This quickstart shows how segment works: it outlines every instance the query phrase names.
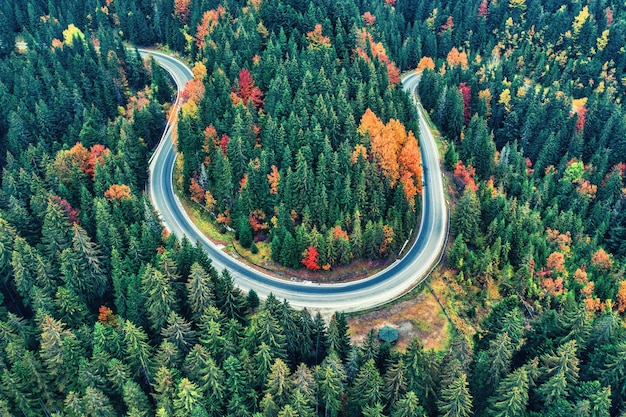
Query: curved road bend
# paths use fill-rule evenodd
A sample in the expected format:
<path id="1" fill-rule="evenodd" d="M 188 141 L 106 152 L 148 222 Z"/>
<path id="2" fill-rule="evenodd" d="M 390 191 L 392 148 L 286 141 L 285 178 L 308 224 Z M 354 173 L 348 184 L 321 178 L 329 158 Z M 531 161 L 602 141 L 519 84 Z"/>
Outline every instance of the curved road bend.
<path id="1" fill-rule="evenodd" d="M 166 228 L 179 237 L 185 235 L 192 241 L 200 240 L 218 271 L 226 268 L 230 271 L 236 284 L 244 291 L 255 290 L 262 299 L 272 293 L 279 299 L 286 299 L 296 308 L 307 308 L 329 313 L 336 311 L 357 311 L 381 305 L 404 294 L 424 279 L 438 260 L 445 242 L 448 214 L 445 201 L 437 147 L 423 116 L 418 107 L 420 122 L 420 141 L 424 172 L 423 213 L 418 237 L 406 255 L 379 273 L 358 281 L 334 284 L 322 284 L 288 281 L 275 278 L 256 270 L 229 256 L 202 234 L 185 213 L 173 190 L 172 174 L 176 155 L 171 138 L 172 126 L 168 123 L 160 143 L 150 162 L 149 189 L 150 197 Z M 193 78 L 190 68 L 178 60 L 158 52 L 139 50 L 142 55 L 152 54 L 159 64 L 171 74 L 177 84 L 179 92 L 184 88 L 185 83 Z M 412 74 L 403 79 L 404 90 L 412 94 L 419 81 L 418 75 Z M 179 109 L 178 97 L 174 110 Z"/>

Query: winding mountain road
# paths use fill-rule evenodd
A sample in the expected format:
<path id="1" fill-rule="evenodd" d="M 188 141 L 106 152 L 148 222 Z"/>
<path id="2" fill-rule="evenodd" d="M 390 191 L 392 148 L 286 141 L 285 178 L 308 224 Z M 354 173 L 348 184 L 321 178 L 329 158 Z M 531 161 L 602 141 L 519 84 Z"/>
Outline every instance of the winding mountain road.
<path id="1" fill-rule="evenodd" d="M 384 304 L 404 294 L 426 278 L 439 259 L 445 244 L 448 220 L 448 212 L 445 200 L 437 147 L 417 102 L 420 124 L 420 146 L 422 154 L 424 177 L 424 192 L 422 198 L 422 218 L 418 237 L 406 255 L 379 273 L 364 279 L 347 283 L 323 284 L 282 280 L 260 272 L 229 256 L 202 234 L 187 216 L 174 192 L 172 176 L 176 155 L 171 137 L 180 103 L 180 93 L 187 81 L 193 78 L 191 70 L 181 61 L 159 52 L 140 50 L 141 55 L 151 54 L 160 65 L 171 74 L 177 85 L 179 94 L 161 141 L 150 161 L 149 174 L 149 194 L 152 202 L 166 228 L 179 237 L 186 235 L 191 242 L 200 241 L 218 270 L 226 268 L 230 271 L 237 286 L 246 292 L 253 288 L 262 299 L 273 293 L 279 300 L 286 299 L 296 308 L 307 308 L 329 313 L 336 311 L 358 311 Z M 419 75 L 411 74 L 403 78 L 403 88 L 415 98 L 414 91 L 419 81 Z"/>

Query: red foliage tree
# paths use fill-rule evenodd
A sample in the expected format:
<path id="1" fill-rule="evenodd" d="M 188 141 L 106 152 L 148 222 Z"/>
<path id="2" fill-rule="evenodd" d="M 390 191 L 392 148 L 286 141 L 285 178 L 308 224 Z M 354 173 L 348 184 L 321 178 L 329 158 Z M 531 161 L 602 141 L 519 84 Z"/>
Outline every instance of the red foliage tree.
<path id="1" fill-rule="evenodd" d="M 230 140 L 230 138 L 228 135 L 224 134 L 223 134 L 220 140 L 220 148 L 221 148 L 224 155 L 227 155 L 227 147 Z"/>
<path id="2" fill-rule="evenodd" d="M 441 27 L 440 33 L 442 33 L 448 30 L 452 31 L 454 27 L 453 17 L 451 16 L 449 16 L 446 21 Z"/>
<path id="3" fill-rule="evenodd" d="M 583 130 L 585 126 L 586 118 L 587 108 L 583 106 L 576 108 L 576 112 L 578 116 L 577 119 L 575 127 L 577 132 L 579 132 Z"/>
<path id="4" fill-rule="evenodd" d="M 478 188 L 474 180 L 475 170 L 471 165 L 467 168 L 464 166 L 463 162 L 459 160 L 455 168 L 454 172 L 454 176 L 457 181 L 461 185 L 465 186 L 469 186 L 472 190 L 477 191 Z"/>
<path id="5" fill-rule="evenodd" d="M 233 91 L 238 98 L 246 105 L 251 100 L 256 109 L 263 105 L 262 92 L 255 84 L 251 74 L 246 68 L 242 68 L 239 74 L 238 83 L 237 88 L 233 87 Z"/>
<path id="6" fill-rule="evenodd" d="M 98 144 L 94 144 L 90 149 L 90 157 L 87 166 L 86 173 L 93 179 L 95 169 L 95 165 L 103 160 L 104 156 L 108 155 L 111 152 L 104 145 Z"/>
<path id="7" fill-rule="evenodd" d="M 53 202 L 59 206 L 64 213 L 70 223 L 74 224 L 78 223 L 78 210 L 73 208 L 68 201 L 60 197 L 53 195 L 51 198 Z"/>
<path id="8" fill-rule="evenodd" d="M 392 7 L 395 7 L 396 3 L 396 0 L 385 0 L 385 5 Z"/>
<path id="9" fill-rule="evenodd" d="M 608 6 L 605 10 L 607 27 L 608 26 L 611 26 L 613 19 L 614 16 L 613 13 L 612 9 L 609 7 Z"/>
<path id="10" fill-rule="evenodd" d="M 320 267 L 318 264 L 318 258 L 319 254 L 317 250 L 313 246 L 309 246 L 306 250 L 304 254 L 304 258 L 302 260 L 302 264 L 309 270 L 316 271 L 320 269 Z"/>
<path id="11" fill-rule="evenodd" d="M 486 0 L 482 0 L 478 10 L 478 18 L 483 17 L 483 16 L 486 17 L 488 16 L 488 1 Z"/>

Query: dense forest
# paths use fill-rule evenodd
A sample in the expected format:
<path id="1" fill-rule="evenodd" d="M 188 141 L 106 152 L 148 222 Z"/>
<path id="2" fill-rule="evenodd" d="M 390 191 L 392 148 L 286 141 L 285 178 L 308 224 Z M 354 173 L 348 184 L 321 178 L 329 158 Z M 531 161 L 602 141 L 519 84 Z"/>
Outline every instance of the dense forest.
<path id="1" fill-rule="evenodd" d="M 242 246 L 250 248 L 253 243 L 266 240 L 271 246 L 272 259 L 293 268 L 305 266 L 312 270 L 348 263 L 354 258 L 374 259 L 395 255 L 415 227 L 421 189 L 421 168 L 418 144 L 414 135 L 416 118 L 413 106 L 399 85 L 399 70 L 390 60 L 374 29 L 354 10 L 346 16 L 326 16 L 319 5 L 312 5 L 303 13 L 294 12 L 300 22 L 293 28 L 275 25 L 273 5 L 254 4 L 240 9 L 227 11 L 222 7 L 205 12 L 194 37 L 195 55 L 210 72 L 187 85 L 187 99 L 178 128 L 178 150 L 183 153 L 182 185 L 194 200 L 213 212 L 221 224 L 232 226 Z M 178 19 L 185 19 L 185 13 L 179 12 Z"/>
<path id="2" fill-rule="evenodd" d="M 331 2 L 297 0 L 226 2 L 194 0 L 36 0 L 0 3 L 0 299 L 0 416 L 459 416 L 626 416 L 626 283 L 624 279 L 626 120 L 622 105 L 626 80 L 626 10 L 616 1 L 554 3 L 525 0 L 415 1 L 375 0 Z M 228 272 L 217 272 L 201 247 L 165 233 L 144 192 L 149 154 L 160 138 L 174 90 L 155 61 L 142 59 L 126 42 L 141 46 L 159 43 L 191 58 L 196 78 L 187 88 L 179 128 L 179 149 L 183 154 L 182 180 L 191 197 L 234 227 L 241 243 L 268 240 L 278 263 L 312 269 L 346 263 L 353 257 L 382 258 L 397 250 L 419 215 L 419 176 L 416 114 L 398 82 L 399 70 L 421 70 L 420 99 L 442 136 L 453 202 L 452 239 L 447 255 L 449 285 L 466 308 L 459 315 L 477 330 L 472 334 L 458 333 L 444 352 L 426 350 L 416 338 L 403 353 L 378 340 L 373 330 L 361 346 L 351 344 L 346 316 L 340 312 L 327 319 L 272 297 L 260 303 L 255 293 L 241 294 Z"/>

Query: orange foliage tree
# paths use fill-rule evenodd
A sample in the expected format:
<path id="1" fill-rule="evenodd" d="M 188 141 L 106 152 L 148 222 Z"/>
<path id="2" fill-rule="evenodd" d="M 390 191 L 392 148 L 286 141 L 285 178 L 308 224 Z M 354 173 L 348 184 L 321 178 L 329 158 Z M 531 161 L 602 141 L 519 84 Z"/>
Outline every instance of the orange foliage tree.
<path id="1" fill-rule="evenodd" d="M 116 326 L 116 317 L 113 313 L 111 309 L 105 306 L 101 306 L 100 305 L 99 310 L 98 320 L 101 324 L 111 326 Z"/>
<path id="2" fill-rule="evenodd" d="M 558 273 L 562 273 L 565 271 L 564 264 L 565 259 L 563 254 L 559 252 L 553 252 L 548 256 L 547 263 L 547 267 L 553 271 Z"/>
<path id="3" fill-rule="evenodd" d="M 434 61 L 431 57 L 423 56 L 420 60 L 417 66 L 416 71 L 418 72 L 422 71 L 426 69 L 434 70 L 435 69 L 435 65 Z"/>
<path id="4" fill-rule="evenodd" d="M 563 279 L 560 277 L 556 279 L 548 278 L 542 279 L 540 283 L 541 287 L 548 293 L 554 296 L 561 295 L 563 292 Z"/>
<path id="5" fill-rule="evenodd" d="M 54 165 L 57 175 L 61 181 L 65 182 L 70 181 L 74 167 L 78 167 L 82 171 L 86 173 L 89 169 L 89 162 L 91 158 L 90 152 L 78 141 L 71 149 L 58 152 Z"/>
<path id="6" fill-rule="evenodd" d="M 225 13 L 225 9 L 220 5 L 215 9 L 205 11 L 201 20 L 197 27 L 195 38 L 196 45 L 200 48 L 204 47 L 206 40 L 206 36 L 209 35 L 217 24 L 220 17 L 222 17 Z"/>
<path id="7" fill-rule="evenodd" d="M 187 102 L 191 101 L 197 104 L 203 96 L 205 89 L 204 84 L 201 80 L 197 79 L 193 79 L 186 84 L 184 89 L 181 95 L 183 101 Z"/>
<path id="8" fill-rule="evenodd" d="M 174 13 L 178 18 L 181 22 L 185 23 L 188 21 L 190 13 L 190 0 L 174 0 Z"/>
<path id="9" fill-rule="evenodd" d="M 468 69 L 468 60 L 467 56 L 465 52 L 459 52 L 457 48 L 453 47 L 450 51 L 447 56 L 447 61 L 450 67 L 452 67 L 460 65 L 462 69 Z"/>
<path id="10" fill-rule="evenodd" d="M 123 200 L 128 200 L 131 198 L 131 194 L 130 187 L 124 184 L 113 184 L 105 191 L 104 195 L 107 199 L 112 200 L 118 201 Z"/>
<path id="11" fill-rule="evenodd" d="M 609 254 L 602 248 L 599 248 L 593 255 L 591 261 L 593 265 L 600 269 L 605 270 L 609 270 L 613 266 L 613 262 Z"/>
<path id="12" fill-rule="evenodd" d="M 267 229 L 268 227 L 267 223 L 264 222 L 266 217 L 264 212 L 260 209 L 256 209 L 250 213 L 248 217 L 250 225 L 254 233 Z"/>
<path id="13" fill-rule="evenodd" d="M 322 24 L 316 24 L 314 30 L 307 33 L 306 37 L 309 44 L 309 49 L 316 49 L 329 48 L 331 45 L 329 37 L 323 36 L 322 31 Z"/>
<path id="14" fill-rule="evenodd" d="M 277 167 L 273 164 L 271 168 L 271 173 L 267 175 L 267 177 L 270 189 L 270 194 L 278 195 L 278 188 L 280 181 L 280 174 Z"/>
<path id="15" fill-rule="evenodd" d="M 369 60 L 369 56 L 366 52 L 366 46 L 368 43 L 371 51 L 374 58 L 386 65 L 389 84 L 394 85 L 400 81 L 400 74 L 399 70 L 395 65 L 388 57 L 386 50 L 381 42 L 375 42 L 372 35 L 364 28 L 357 31 L 357 46 L 356 50 L 357 54 L 363 57 L 364 59 Z"/>
<path id="16" fill-rule="evenodd" d="M 386 254 L 390 246 L 393 242 L 395 237 L 395 232 L 394 232 L 392 227 L 388 225 L 384 225 L 382 229 L 383 231 L 383 238 L 381 244 L 379 248 L 379 252 L 382 254 Z"/>
<path id="17" fill-rule="evenodd" d="M 622 281 L 619 288 L 618 293 L 616 297 L 617 304 L 617 308 L 620 313 L 624 313 L 626 310 L 626 281 Z"/>
<path id="18" fill-rule="evenodd" d="M 363 17 L 364 23 L 368 26 L 373 26 L 375 22 L 376 18 L 375 16 L 368 11 L 364 13 L 362 17 Z"/>
<path id="19" fill-rule="evenodd" d="M 191 178 L 191 180 L 189 188 L 190 196 L 191 200 L 192 200 L 200 204 L 204 204 L 205 191 L 202 187 L 195 179 L 196 178 Z"/>
<path id="20" fill-rule="evenodd" d="M 400 179 L 404 187 L 405 193 L 409 202 L 413 203 L 413 198 L 417 193 L 421 193 L 421 182 L 422 178 L 421 157 L 417 141 L 412 132 L 407 132 L 403 124 L 395 119 L 391 119 L 386 125 L 368 108 L 362 117 L 358 131 L 363 135 L 367 134 L 369 137 L 371 153 L 386 179 L 393 187 Z"/>

